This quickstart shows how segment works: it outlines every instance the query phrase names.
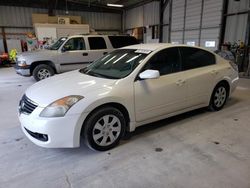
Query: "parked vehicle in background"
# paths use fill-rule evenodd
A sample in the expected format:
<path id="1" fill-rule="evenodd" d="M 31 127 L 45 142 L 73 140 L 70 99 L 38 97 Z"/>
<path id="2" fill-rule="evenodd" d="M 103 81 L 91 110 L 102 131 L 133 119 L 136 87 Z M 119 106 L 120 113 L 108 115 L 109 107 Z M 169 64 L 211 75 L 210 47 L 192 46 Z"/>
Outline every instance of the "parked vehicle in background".
<path id="1" fill-rule="evenodd" d="M 23 131 L 30 140 L 39 146 L 48 147 L 79 147 L 81 137 L 89 147 L 96 150 L 107 150 L 115 147 L 123 136 L 126 130 L 132 132 L 137 127 L 152 122 L 202 107 L 208 107 L 214 111 L 221 110 L 229 97 L 236 87 L 238 80 L 238 74 L 237 67 L 215 54 L 202 48 L 167 44 L 142 44 L 125 47 L 112 52 L 95 61 L 88 67 L 53 77 L 37 83 L 28 88 L 20 102 L 19 111 L 19 118 Z"/>
<path id="2" fill-rule="evenodd" d="M 17 56 L 15 69 L 17 73 L 23 76 L 32 76 L 38 81 L 52 76 L 56 73 L 60 73 L 81 68 L 86 66 L 95 60 L 117 48 L 135 44 L 139 44 L 138 43 L 135 37 L 129 36 L 116 35 L 112 36 L 104 35 L 77 35 L 69 37 L 63 37 L 53 44 L 50 48 L 46 50 L 42 50 L 31 52 L 24 52 Z"/>

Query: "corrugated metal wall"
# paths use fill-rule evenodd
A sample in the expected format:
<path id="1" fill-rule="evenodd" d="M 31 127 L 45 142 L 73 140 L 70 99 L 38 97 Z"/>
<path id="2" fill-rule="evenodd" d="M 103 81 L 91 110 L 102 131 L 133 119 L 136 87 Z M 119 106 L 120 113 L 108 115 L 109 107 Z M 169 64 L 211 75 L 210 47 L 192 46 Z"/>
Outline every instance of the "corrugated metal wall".
<path id="1" fill-rule="evenodd" d="M 159 24 L 159 1 L 153 1 L 153 2 L 134 8 L 125 11 L 124 19 L 125 25 L 125 30 L 128 30 L 139 27 L 145 27 L 144 39 L 144 43 L 158 41 L 153 39 L 152 38 L 152 28 L 148 26 L 150 26 Z"/>
<path id="2" fill-rule="evenodd" d="M 205 46 L 206 41 L 215 41 L 216 46 L 210 50 L 214 50 L 218 48 L 221 21 L 223 0 L 172 0 L 172 10 L 171 19 L 172 17 L 170 37 L 171 35 L 171 42 L 185 43 L 190 42 L 195 42 L 196 45 Z M 147 27 L 147 31 L 145 37 L 150 37 L 152 33 L 152 30 L 146 26 L 159 25 L 159 1 L 153 1 L 153 2 L 125 11 L 124 20 L 125 21 L 124 26 L 126 30 L 138 27 Z M 32 22 L 31 17 L 32 13 L 47 13 L 47 9 L 30 8 L 20 7 L 0 6 L 0 26 L 9 26 L 32 27 Z M 84 22 L 89 23 L 92 28 L 99 30 L 121 30 L 121 14 L 88 12 L 70 11 L 70 15 L 76 15 L 81 16 Z M 247 19 L 247 14 L 228 16 L 226 23 L 225 41 L 229 41 L 231 42 L 245 39 Z M 229 0 L 228 10 L 228 14 L 245 11 L 249 10 L 249 0 L 241 0 L 239 1 Z M 163 20 L 163 42 L 168 42 L 169 6 L 165 10 Z M 19 29 L 9 28 L 5 32 L 14 33 L 25 33 L 32 30 L 28 28 Z M 66 13 L 62 10 L 57 10 L 55 14 L 62 15 Z M 18 35 L 12 35 L 11 38 L 16 38 L 21 37 Z"/>
<path id="3" fill-rule="evenodd" d="M 215 41 L 215 47 L 210 47 L 211 50 L 217 50 L 219 47 L 219 41 L 221 25 L 222 15 L 223 4 L 223 0 L 205 0 L 204 3 L 202 20 L 201 39 L 200 46 L 205 47 L 206 47 L 206 41 Z"/>
<path id="4" fill-rule="evenodd" d="M 173 0 L 172 5 L 172 13 L 171 18 L 172 16 L 171 27 L 171 42 L 182 43 L 183 43 L 183 39 L 184 23 L 185 4 L 185 0 Z"/>
<path id="5" fill-rule="evenodd" d="M 32 27 L 32 13 L 46 13 L 49 11 L 45 9 L 29 8 L 23 7 L 1 6 L 0 7 L 0 26 L 9 26 Z M 70 11 L 68 15 L 74 15 L 81 16 L 85 23 L 89 23 L 92 28 L 100 30 L 121 30 L 121 15 L 119 14 L 110 13 L 92 12 L 91 12 Z M 60 15 L 64 15 L 66 11 L 58 10 L 57 9 L 56 14 Z"/>
<path id="6" fill-rule="evenodd" d="M 243 0 L 237 1 L 233 0 L 229 0 L 228 9 L 228 13 L 235 13 L 243 11 L 245 11 L 249 10 L 250 7 L 248 6 L 250 5 L 249 2 L 250 4 L 249 0 Z"/>
<path id="7" fill-rule="evenodd" d="M 139 6 L 141 7 L 137 7 L 129 10 L 125 12 L 125 30 L 130 29 L 138 27 L 142 27 L 144 26 L 143 22 L 144 18 L 143 16 L 144 12 L 143 10 L 143 6 Z"/>
<path id="8" fill-rule="evenodd" d="M 86 23 L 90 25 L 90 27 L 99 30 L 121 30 L 121 23 L 122 15 L 120 14 L 109 13 L 95 12 L 85 12 L 75 11 L 71 11 L 70 10 L 69 15 L 76 16 L 81 16 L 82 18 L 83 23 Z M 57 10 L 56 13 L 58 15 L 65 15 L 65 11 L 61 10 Z"/>
<path id="9" fill-rule="evenodd" d="M 205 1 L 199 0 L 173 0 L 172 14 L 171 35 L 171 42 L 176 43 L 185 43 L 183 44 L 191 43 L 200 46 L 206 47 L 206 41 L 215 41 L 215 47 L 210 47 L 211 51 L 217 49 L 219 41 L 220 27 L 222 12 L 223 0 L 203 0 Z"/>
<path id="10" fill-rule="evenodd" d="M 47 9 L 32 8 L 24 7 L 4 6 L 0 6 L 0 27 L 3 26 L 5 27 L 7 41 L 14 39 L 25 39 L 25 33 L 33 31 L 32 24 L 32 13 L 48 13 Z M 92 12 L 69 11 L 69 15 L 81 16 L 84 23 L 89 23 L 90 27 L 95 29 L 102 34 L 102 31 L 106 33 L 109 32 L 116 32 L 116 33 L 122 29 L 121 22 L 121 14 L 95 12 Z M 2 35 L 0 35 L 0 52 L 4 51 L 2 41 Z M 61 10 L 56 10 L 56 15 L 65 15 L 65 11 Z M 23 28 L 16 28 L 21 27 Z"/>
<path id="11" fill-rule="evenodd" d="M 45 9 L 31 8 L 22 7 L 4 6 L 0 6 L 0 26 L 13 26 L 28 27 L 32 27 L 32 21 L 31 17 L 32 13 L 45 13 L 49 12 Z"/>
<path id="12" fill-rule="evenodd" d="M 247 21 L 247 13 L 243 13 L 245 14 L 236 15 L 232 15 L 227 17 L 226 24 L 226 28 L 225 33 L 224 42 L 232 42 L 245 41 L 246 33 Z M 241 0 L 239 1 L 229 0 L 228 9 L 228 14 L 232 14 L 241 12 L 245 12 L 249 10 L 250 9 L 249 0 Z"/>
<path id="13" fill-rule="evenodd" d="M 169 2 L 168 4 L 164 11 L 163 18 L 163 38 L 162 42 L 169 42 L 169 20 L 170 10 L 171 6 Z"/>
<path id="14" fill-rule="evenodd" d="M 151 25 L 155 25 L 159 24 L 159 1 L 156 1 L 137 7 L 126 11 L 125 14 L 125 28 L 126 30 L 138 27 L 148 26 Z"/>

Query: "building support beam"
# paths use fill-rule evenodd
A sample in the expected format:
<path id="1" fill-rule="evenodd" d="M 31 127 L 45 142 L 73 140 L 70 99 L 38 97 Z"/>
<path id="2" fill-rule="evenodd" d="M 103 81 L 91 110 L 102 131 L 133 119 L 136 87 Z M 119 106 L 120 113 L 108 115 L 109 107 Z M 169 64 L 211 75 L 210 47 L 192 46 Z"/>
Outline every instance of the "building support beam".
<path id="1" fill-rule="evenodd" d="M 164 12 L 170 0 L 160 0 L 160 8 L 158 9 L 160 9 L 159 13 L 160 11 L 160 16 L 159 31 L 159 42 L 163 42 L 163 33 L 164 19 L 163 20 L 164 16 Z"/>
<path id="2" fill-rule="evenodd" d="M 245 43 L 246 47 L 245 49 L 243 62 L 246 62 L 247 58 L 248 60 L 248 65 L 246 70 L 246 74 L 245 75 L 249 77 L 250 77 L 250 9 L 248 12 L 247 25 L 246 30 Z M 244 68 L 245 67 L 241 67 L 243 70 Z M 242 63 L 242 66 L 245 64 L 243 63 Z"/>
<path id="3" fill-rule="evenodd" d="M 4 49 L 5 53 L 8 53 L 8 50 L 6 37 L 5 28 L 3 27 L 1 28 L 3 40 Z"/>
<path id="4" fill-rule="evenodd" d="M 248 12 L 247 25 L 246 32 L 245 41 L 245 45 L 249 47 L 247 48 L 250 48 L 250 9 Z"/>
<path id="5" fill-rule="evenodd" d="M 226 29 L 226 24 L 227 16 L 228 8 L 229 0 L 224 0 L 223 3 L 223 9 L 222 13 L 221 28 L 220 32 L 219 45 L 219 49 L 221 49 L 221 46 L 224 42 L 225 33 Z"/>
<path id="6" fill-rule="evenodd" d="M 173 0 L 170 0 L 169 4 L 170 2 L 169 7 L 169 18 L 168 33 L 168 41 L 170 44 L 171 40 L 171 32 L 172 28 L 171 30 L 172 18 L 172 8 Z"/>
<path id="7" fill-rule="evenodd" d="M 198 45 L 201 46 L 201 34 L 203 22 L 203 18 L 204 4 L 204 0 L 202 0 L 201 7 L 200 22 L 199 32 Z"/>
<path id="8" fill-rule="evenodd" d="M 185 0 L 184 9 L 184 16 L 183 20 L 184 19 L 183 27 L 182 40 L 183 45 L 185 41 L 185 37 L 186 25 L 186 18 L 187 4 L 187 0 Z"/>

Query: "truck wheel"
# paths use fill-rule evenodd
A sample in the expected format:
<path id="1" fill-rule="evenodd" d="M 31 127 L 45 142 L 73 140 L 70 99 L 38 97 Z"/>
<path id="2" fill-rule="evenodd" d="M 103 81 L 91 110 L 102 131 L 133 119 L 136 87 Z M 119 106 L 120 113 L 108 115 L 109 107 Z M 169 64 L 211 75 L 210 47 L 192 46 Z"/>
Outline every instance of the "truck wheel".
<path id="1" fill-rule="evenodd" d="M 50 65 L 43 64 L 39 64 L 41 65 L 36 66 L 34 70 L 33 71 L 33 76 L 36 81 L 39 81 L 46 78 L 53 76 L 55 73 L 55 72 L 52 67 L 48 66 Z"/>

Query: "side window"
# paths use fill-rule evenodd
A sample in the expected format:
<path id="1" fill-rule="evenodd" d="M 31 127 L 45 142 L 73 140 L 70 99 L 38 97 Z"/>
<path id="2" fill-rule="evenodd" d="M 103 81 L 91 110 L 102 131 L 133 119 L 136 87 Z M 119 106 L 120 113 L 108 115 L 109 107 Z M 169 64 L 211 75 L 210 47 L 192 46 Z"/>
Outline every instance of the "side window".
<path id="1" fill-rule="evenodd" d="M 90 47 L 91 50 L 104 49 L 106 49 L 107 48 L 106 43 L 103 37 L 88 37 L 88 39 Z"/>
<path id="2" fill-rule="evenodd" d="M 83 38 L 81 37 L 77 37 L 79 38 L 72 38 L 67 41 L 64 46 L 65 47 L 63 47 L 65 51 L 74 51 L 79 50 L 83 50 L 87 49 L 85 47 L 85 43 Z"/>
<path id="3" fill-rule="evenodd" d="M 138 42 L 136 38 L 131 36 L 108 36 L 109 39 L 114 49 L 115 48 L 119 48 L 130 45 L 138 44 Z"/>
<path id="4" fill-rule="evenodd" d="M 193 69 L 215 64 L 215 59 L 214 55 L 204 50 L 196 48 L 186 47 L 181 47 L 180 49 L 182 57 L 182 69 L 185 70 Z"/>
<path id="5" fill-rule="evenodd" d="M 151 69 L 153 70 L 157 70 L 159 71 L 161 76 L 164 75 L 172 73 L 179 72 L 181 69 L 180 57 L 178 48 L 177 47 L 173 47 L 173 48 L 164 49 L 156 54 L 150 59 L 146 65 L 143 70 Z"/>

